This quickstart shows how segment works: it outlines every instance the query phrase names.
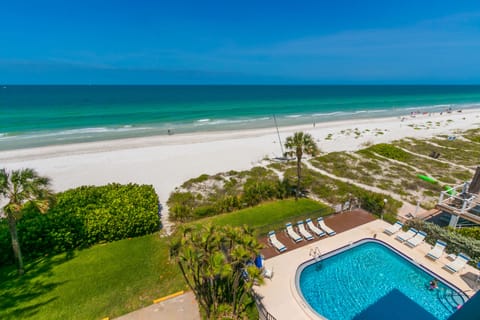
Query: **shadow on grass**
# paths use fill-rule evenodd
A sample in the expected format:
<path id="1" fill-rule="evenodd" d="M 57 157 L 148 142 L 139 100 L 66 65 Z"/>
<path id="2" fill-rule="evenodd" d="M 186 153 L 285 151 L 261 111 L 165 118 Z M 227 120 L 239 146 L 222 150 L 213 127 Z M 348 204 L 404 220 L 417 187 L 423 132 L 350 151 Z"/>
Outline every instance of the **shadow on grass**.
<path id="1" fill-rule="evenodd" d="M 53 268 L 66 262 L 74 256 L 70 253 L 64 256 L 48 257 L 38 259 L 26 265 L 25 274 L 21 277 L 17 275 L 17 269 L 13 266 L 9 266 L 0 268 L 0 296 L 3 296 L 0 300 L 0 319 L 21 319 L 34 316 L 40 308 L 48 304 L 57 299 L 56 297 L 49 297 L 44 295 L 66 282 L 55 281 L 53 275 Z"/>

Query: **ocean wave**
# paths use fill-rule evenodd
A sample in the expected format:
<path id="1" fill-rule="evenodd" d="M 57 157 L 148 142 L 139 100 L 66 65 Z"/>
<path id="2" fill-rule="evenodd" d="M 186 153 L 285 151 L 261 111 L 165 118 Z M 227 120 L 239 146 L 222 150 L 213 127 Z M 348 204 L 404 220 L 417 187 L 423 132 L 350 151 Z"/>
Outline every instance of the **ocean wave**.
<path id="1" fill-rule="evenodd" d="M 211 120 L 207 118 L 204 119 L 201 119 L 196 121 L 196 122 L 201 123 L 209 122 Z"/>
<path id="2" fill-rule="evenodd" d="M 31 132 L 22 134 L 8 135 L 6 134 L 0 135 L 0 140 L 26 139 L 51 138 L 60 137 L 56 140 L 60 140 L 67 136 L 71 137 L 77 135 L 81 138 L 86 136 L 89 137 L 93 134 L 116 133 L 121 132 L 140 131 L 144 131 L 152 129 L 151 127 L 134 127 L 130 125 L 125 125 L 127 126 L 111 128 L 107 127 L 96 127 L 75 129 L 63 130 L 59 131 L 37 132 Z"/>
<path id="3" fill-rule="evenodd" d="M 358 114 L 365 113 L 381 113 L 390 111 L 386 109 L 385 109 L 382 109 L 378 110 L 358 110 L 350 112 L 340 111 L 331 112 L 327 113 L 316 113 L 311 116 L 317 117 L 324 116 L 345 116 Z"/>
<path id="4" fill-rule="evenodd" d="M 299 118 L 303 116 L 304 115 L 299 114 L 295 114 L 293 115 L 286 115 L 285 118 Z"/>
<path id="5" fill-rule="evenodd" d="M 336 112 L 322 113 L 316 113 L 311 116 L 313 116 L 317 117 L 318 116 L 332 116 L 344 114 L 348 114 L 348 113 L 341 111 L 334 111 Z"/>
<path id="6" fill-rule="evenodd" d="M 200 123 L 198 120 L 193 124 L 196 126 L 215 125 L 236 124 L 246 123 L 250 123 L 258 121 L 266 121 L 272 119 L 269 117 L 262 117 L 260 118 L 240 119 L 220 119 L 214 120 L 208 119 L 208 121 L 204 121 Z"/>

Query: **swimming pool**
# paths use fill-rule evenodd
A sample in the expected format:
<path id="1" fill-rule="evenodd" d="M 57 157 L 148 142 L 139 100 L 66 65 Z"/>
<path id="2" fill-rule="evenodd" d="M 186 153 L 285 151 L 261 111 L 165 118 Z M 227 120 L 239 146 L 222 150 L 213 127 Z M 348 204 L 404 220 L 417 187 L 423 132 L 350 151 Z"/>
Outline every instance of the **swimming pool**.
<path id="1" fill-rule="evenodd" d="M 389 318 L 388 314 L 399 313 L 406 319 L 434 319 L 445 320 L 456 310 L 457 306 L 464 303 L 467 299 L 455 288 L 440 279 L 437 290 L 428 290 L 428 284 L 434 278 L 439 277 L 423 268 L 414 264 L 411 260 L 401 255 L 392 248 L 377 240 L 363 240 L 348 247 L 321 257 L 320 261 L 310 261 L 300 266 L 297 271 L 296 280 L 297 289 L 313 311 L 322 316 L 332 320 L 369 319 Z"/>

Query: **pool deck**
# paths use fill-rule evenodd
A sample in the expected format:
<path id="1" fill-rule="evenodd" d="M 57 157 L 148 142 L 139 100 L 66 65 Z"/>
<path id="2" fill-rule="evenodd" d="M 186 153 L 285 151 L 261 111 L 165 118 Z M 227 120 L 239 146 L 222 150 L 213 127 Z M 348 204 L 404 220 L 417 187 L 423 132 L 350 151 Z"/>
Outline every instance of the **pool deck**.
<path id="1" fill-rule="evenodd" d="M 274 271 L 272 279 L 265 279 L 265 285 L 254 287 L 257 294 L 262 297 L 262 302 L 265 307 L 277 320 L 312 319 L 322 319 L 307 306 L 298 292 L 295 285 L 295 277 L 298 266 L 304 262 L 312 259 L 309 251 L 317 247 L 323 255 L 324 254 L 362 239 L 371 238 L 376 234 L 376 238 L 388 244 L 457 287 L 471 297 L 480 287 L 480 283 L 476 282 L 479 271 L 468 264 L 464 269 L 453 275 L 442 267 L 451 261 L 446 258 L 446 253 L 435 262 L 424 256 L 432 249 L 431 245 L 424 243 L 415 248 L 411 248 L 395 240 L 395 235 L 389 236 L 382 232 L 389 224 L 381 220 L 374 220 L 333 236 L 324 238 L 295 249 L 286 244 L 289 250 L 281 254 L 265 260 L 265 267 Z"/>
<path id="2" fill-rule="evenodd" d="M 378 219 L 374 215 L 362 209 L 356 209 L 354 210 L 345 212 L 324 217 L 325 224 L 334 230 L 338 233 L 344 232 L 361 225 Z M 259 240 L 265 247 L 261 252 L 266 259 L 276 256 L 280 254 L 285 254 L 289 251 L 329 237 L 327 234 L 321 238 L 315 237 L 314 240 L 308 241 L 303 240 L 297 243 L 290 239 L 285 230 L 276 232 L 277 239 L 289 249 L 283 253 L 278 253 L 272 246 L 268 244 L 268 240 L 265 236 Z M 292 221 L 295 230 L 297 221 Z M 316 220 L 314 225 L 317 225 Z"/>

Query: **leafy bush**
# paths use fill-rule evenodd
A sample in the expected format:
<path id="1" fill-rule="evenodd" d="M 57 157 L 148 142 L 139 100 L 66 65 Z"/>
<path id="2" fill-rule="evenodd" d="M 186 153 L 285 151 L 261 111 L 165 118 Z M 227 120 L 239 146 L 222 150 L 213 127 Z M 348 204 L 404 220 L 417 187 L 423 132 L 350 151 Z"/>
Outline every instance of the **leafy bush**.
<path id="1" fill-rule="evenodd" d="M 412 227 L 418 230 L 421 230 L 427 233 L 426 241 L 433 245 L 437 239 L 447 242 L 446 252 L 458 254 L 458 253 L 463 252 L 472 258 L 470 264 L 475 265 L 480 261 L 480 241 L 463 235 L 450 228 L 443 228 L 435 224 L 416 219 L 407 221 L 406 228 Z"/>
<path id="2" fill-rule="evenodd" d="M 221 173 L 211 176 L 202 175 L 196 178 L 189 180 L 182 185 L 181 189 L 177 190 L 171 194 L 167 202 L 170 214 L 169 216 L 172 221 L 178 221 L 183 222 L 190 221 L 205 217 L 238 210 L 247 207 L 255 206 L 264 201 L 276 199 L 284 199 L 292 194 L 292 189 L 288 181 L 280 181 L 277 175 L 271 170 L 261 167 L 255 167 L 250 170 L 240 172 L 232 171 L 225 173 Z"/>
<path id="3" fill-rule="evenodd" d="M 12 264 L 14 263 L 13 250 L 12 252 L 11 240 L 9 230 L 8 223 L 6 219 L 2 218 L 1 220 L 0 218 L 0 265 L 5 265 Z"/>
<path id="4" fill-rule="evenodd" d="M 57 204 L 52 208 L 53 214 L 62 216 L 65 212 L 69 212 L 74 216 L 83 221 L 83 234 L 82 245 L 89 245 L 103 241 L 113 241 L 148 234 L 158 230 L 159 226 L 158 209 L 158 198 L 152 186 L 131 184 L 126 185 L 114 184 L 98 187 L 92 186 L 84 186 L 59 194 Z M 78 228 L 73 228 L 73 232 L 79 232 Z M 75 222 L 74 226 L 78 226 Z"/>
<path id="5" fill-rule="evenodd" d="M 47 213 L 42 214 L 33 206 L 26 205 L 22 213 L 22 217 L 17 223 L 19 239 L 23 254 L 25 258 L 33 258 L 44 255 L 69 251 L 76 248 L 85 247 L 101 242 L 108 242 L 148 234 L 158 230 L 159 226 L 158 207 L 158 198 L 152 186 L 131 184 L 126 185 L 114 184 L 103 186 L 84 186 L 66 191 L 57 195 L 57 201 Z M 5 219 L 0 219 L 0 264 L 6 264 L 11 263 L 11 242 L 7 223 Z"/>
<path id="6" fill-rule="evenodd" d="M 460 228 L 454 229 L 454 231 L 466 237 L 472 238 L 478 240 L 480 240 L 480 227 L 463 227 L 465 228 Z"/>

